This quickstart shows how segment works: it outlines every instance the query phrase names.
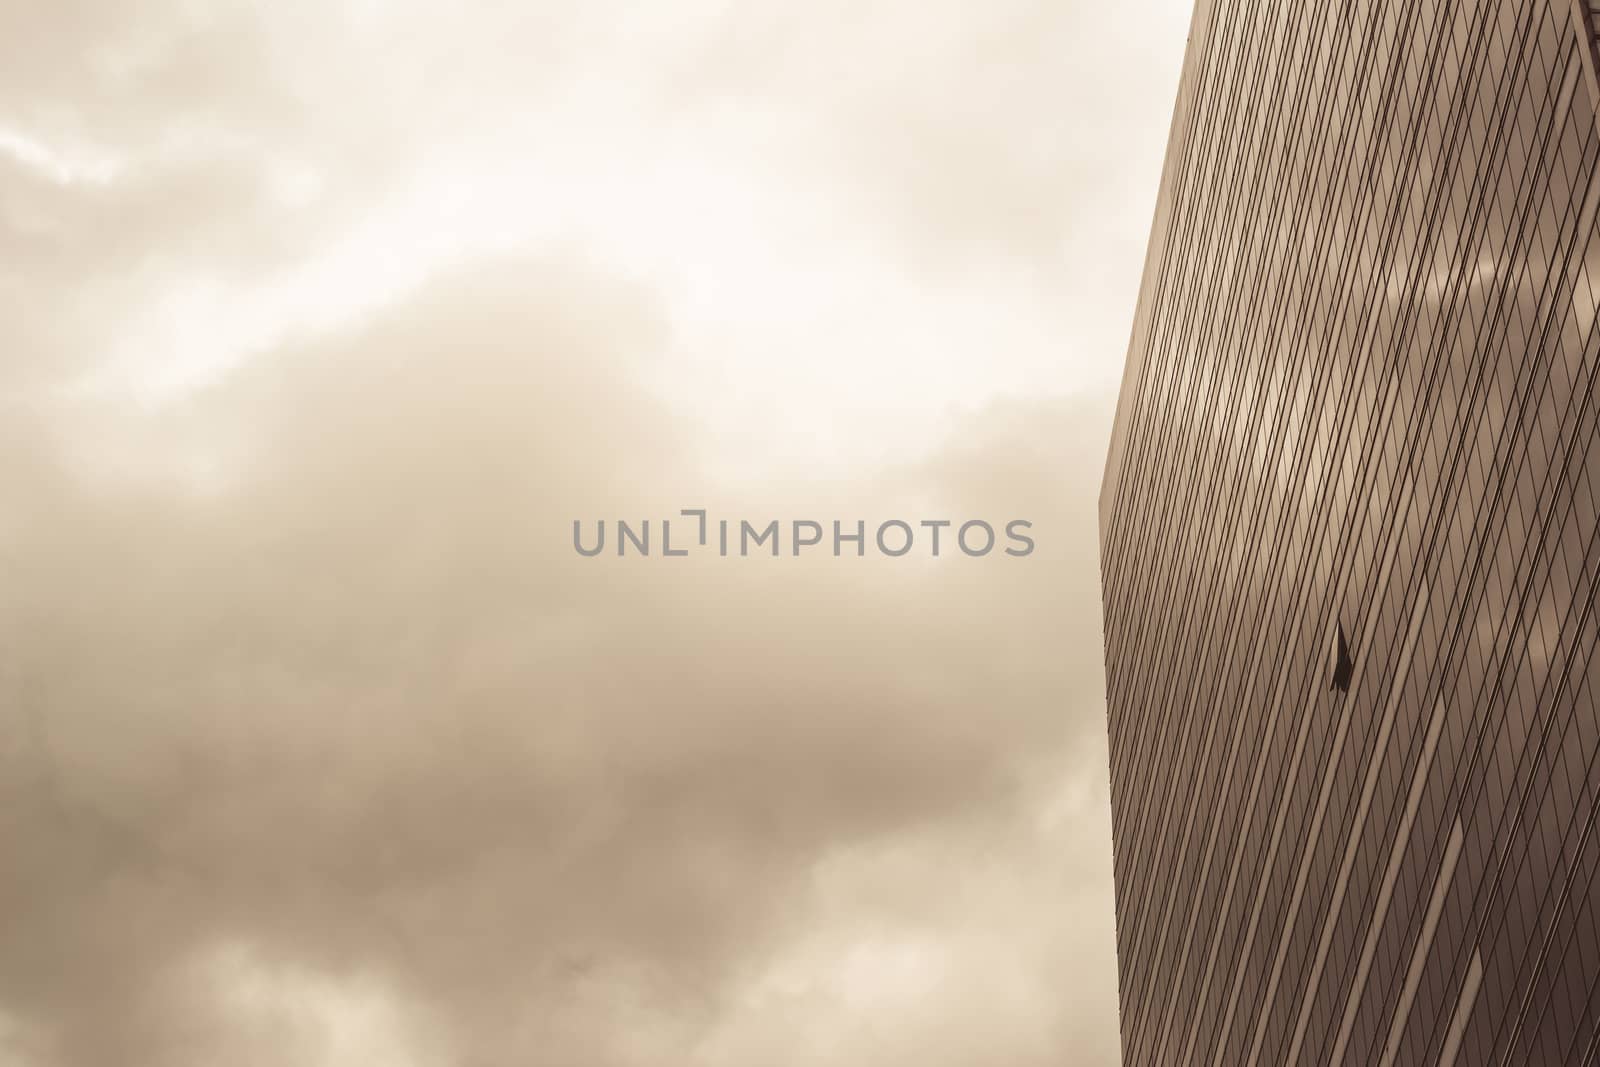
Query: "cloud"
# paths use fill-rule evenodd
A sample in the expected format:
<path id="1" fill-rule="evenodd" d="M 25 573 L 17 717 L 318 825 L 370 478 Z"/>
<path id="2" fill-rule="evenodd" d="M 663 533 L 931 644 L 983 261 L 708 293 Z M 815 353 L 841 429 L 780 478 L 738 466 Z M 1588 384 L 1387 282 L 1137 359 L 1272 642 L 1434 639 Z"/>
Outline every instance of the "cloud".
<path id="1" fill-rule="evenodd" d="M 1093 587 L 1075 566 L 1095 535 L 1075 451 L 1098 443 L 1071 411 L 1049 403 L 978 420 L 951 453 L 876 485 L 772 491 L 729 502 L 758 515 L 804 498 L 851 510 L 901 494 L 1000 521 L 1022 500 L 1038 506 L 1039 558 L 857 564 L 786 559 L 576 560 L 568 544 L 570 518 L 609 515 L 620 502 L 683 506 L 698 480 L 687 428 L 628 382 L 630 365 L 664 342 L 647 296 L 564 263 L 493 264 L 439 283 L 370 325 L 257 363 L 128 436 L 147 473 L 108 478 L 11 455 L 29 494 L 3 544 L 12 574 L 3 848 L 20 877 L 1 890 L 11 923 L 0 965 L 0 1000 L 57 1063 L 188 1063 L 229 1025 L 233 992 L 193 978 L 220 957 L 393 992 L 455 1062 L 500 1062 L 536 1050 L 572 1063 L 731 1062 L 755 1044 L 774 1062 L 823 1062 L 792 1039 L 831 1024 L 839 1048 L 894 1057 L 951 1023 L 925 1001 L 966 1001 L 980 973 L 1034 937 L 987 902 L 1072 900 L 1070 852 L 1029 873 L 1025 861 L 1060 845 L 1104 854 L 1104 842 L 1039 824 L 1039 804 L 1099 781 L 1098 640 L 1092 617 L 1068 613 Z M 989 1040 L 1017 1041 L 1018 1062 L 1048 1062 L 1062 1013 L 1037 1001 L 971 1021 Z M 204 487 L 162 470 L 185 440 L 214 440 L 225 426 L 235 445 Z M 1039 921 L 1105 932 L 1104 885 L 1075 892 L 1100 910 Z M 1036 954 L 1051 1004 L 1074 998 L 1060 958 Z M 906 1018 L 888 1043 L 871 1025 L 880 986 Z M 795 1017 L 797 997 L 824 1017 Z"/>
<path id="2" fill-rule="evenodd" d="M 163 3 L 73 3 L 0 15 L 0 309 L 11 327 L 0 371 L 0 564 L 9 578 L 0 629 L 0 1067 L 305 1063 L 658 1065 L 1116 1062 L 1115 996 L 1094 501 L 1101 461 L 1126 315 L 1075 284 L 1087 278 L 1130 308 L 1148 205 L 1169 93 L 1114 60 L 1177 54 L 1099 14 L 1008 0 L 986 15 L 967 5 L 683 5 L 667 16 L 562 4 L 490 5 L 447 21 L 426 5 Z M 658 519 L 698 505 L 729 518 L 1030 518 L 1038 548 L 1030 558 L 579 559 L 569 546 L 572 520 Z M 1081 102 L 1099 84 L 1141 117 L 1137 144 L 1106 147 L 1116 114 Z"/>

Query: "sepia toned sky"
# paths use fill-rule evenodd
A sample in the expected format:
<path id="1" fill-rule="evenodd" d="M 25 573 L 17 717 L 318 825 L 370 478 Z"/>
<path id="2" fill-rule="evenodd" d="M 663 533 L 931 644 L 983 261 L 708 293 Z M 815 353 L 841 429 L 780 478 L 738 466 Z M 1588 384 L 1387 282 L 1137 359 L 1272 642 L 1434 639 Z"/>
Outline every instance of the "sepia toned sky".
<path id="1" fill-rule="evenodd" d="M 1116 1062 L 1116 1000 L 1094 505 L 1188 22 L 1187 3 L 1133 8 L 1076 0 L 429 3 L 0 0 L 0 859 L 0 1067 L 300 1067 L 1090 1065 Z M 581 559 L 571 548 L 572 520 L 658 519 L 697 506 L 734 519 L 1028 519 L 1038 547 L 1030 557 Z"/>

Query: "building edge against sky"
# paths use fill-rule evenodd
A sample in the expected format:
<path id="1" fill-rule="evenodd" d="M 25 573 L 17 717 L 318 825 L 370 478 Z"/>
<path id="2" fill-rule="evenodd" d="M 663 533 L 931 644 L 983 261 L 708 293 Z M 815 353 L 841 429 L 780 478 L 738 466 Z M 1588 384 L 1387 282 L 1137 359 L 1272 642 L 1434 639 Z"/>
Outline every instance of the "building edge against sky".
<path id="1" fill-rule="evenodd" d="M 1600 703 L 1593 687 L 1600 486 L 1600 365 L 1597 84 L 1593 16 L 1581 0 L 1291 3 L 1199 0 L 1194 13 L 1100 498 L 1121 1023 L 1125 1063 L 1600 1063 L 1599 803 Z M 1346 635 L 1353 668 L 1341 689 L 1333 655 Z"/>

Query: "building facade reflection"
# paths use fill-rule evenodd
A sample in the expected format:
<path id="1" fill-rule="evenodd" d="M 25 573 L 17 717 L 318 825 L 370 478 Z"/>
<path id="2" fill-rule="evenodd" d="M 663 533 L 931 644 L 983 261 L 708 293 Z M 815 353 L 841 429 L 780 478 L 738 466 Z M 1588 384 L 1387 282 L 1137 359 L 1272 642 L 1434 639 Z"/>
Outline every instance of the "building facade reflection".
<path id="1" fill-rule="evenodd" d="M 1600 283 L 1594 26 L 1584 2 L 1198 0 L 1100 501 L 1123 1060 L 1126 1064 L 1592 1064 L 1600 1057 L 1600 866 L 1596 585 L 1600 570 L 1600 334 L 1594 328 Z M 1337 679 L 1341 630 L 1348 654 L 1347 689 Z"/>

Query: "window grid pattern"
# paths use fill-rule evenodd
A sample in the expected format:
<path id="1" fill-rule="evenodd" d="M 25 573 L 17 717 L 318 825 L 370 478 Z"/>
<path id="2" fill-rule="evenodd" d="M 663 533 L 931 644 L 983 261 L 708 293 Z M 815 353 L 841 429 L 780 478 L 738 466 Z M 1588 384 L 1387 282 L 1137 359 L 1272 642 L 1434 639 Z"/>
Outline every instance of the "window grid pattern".
<path id="1" fill-rule="evenodd" d="M 1126 1064 L 1596 1063 L 1600 1014 L 1600 835 L 1596 831 L 1600 695 L 1591 688 L 1600 586 L 1600 332 L 1600 188 L 1589 9 L 1562 0 L 1289 4 L 1273 0 L 1203 0 L 1197 7 L 1100 509 L 1123 1053 Z M 1348 693 L 1330 688 L 1329 649 L 1342 622 L 1356 659 Z"/>

